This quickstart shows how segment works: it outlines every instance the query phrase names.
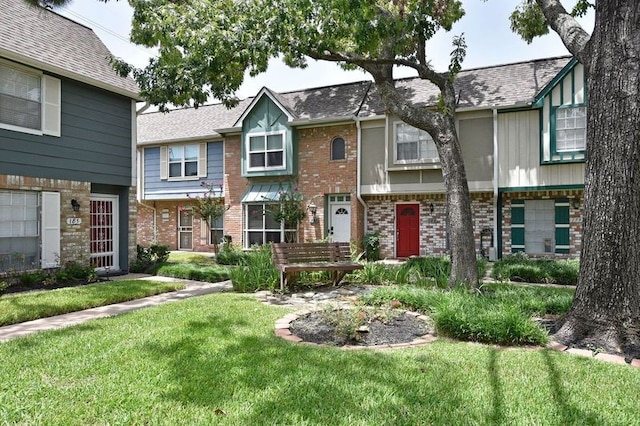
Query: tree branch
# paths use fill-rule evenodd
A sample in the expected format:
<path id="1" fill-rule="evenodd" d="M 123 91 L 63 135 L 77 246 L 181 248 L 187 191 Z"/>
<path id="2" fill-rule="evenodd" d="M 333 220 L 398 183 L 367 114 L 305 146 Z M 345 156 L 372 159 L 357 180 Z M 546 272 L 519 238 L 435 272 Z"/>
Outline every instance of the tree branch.
<path id="1" fill-rule="evenodd" d="M 584 57 L 587 53 L 587 49 L 590 36 L 581 26 L 566 10 L 559 0 L 535 0 L 541 9 L 550 26 L 560 37 L 563 43 L 572 55 L 574 56 L 584 64 L 586 62 Z"/>

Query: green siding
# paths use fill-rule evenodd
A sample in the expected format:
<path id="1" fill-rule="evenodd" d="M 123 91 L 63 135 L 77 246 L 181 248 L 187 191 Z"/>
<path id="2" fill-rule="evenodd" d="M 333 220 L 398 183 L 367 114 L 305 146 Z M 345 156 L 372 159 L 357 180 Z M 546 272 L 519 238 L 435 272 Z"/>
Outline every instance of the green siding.
<path id="1" fill-rule="evenodd" d="M 511 242 L 512 252 L 520 252 L 524 251 L 525 237 L 525 230 L 524 226 L 525 222 L 525 209 L 524 200 L 513 200 L 511 203 Z"/>
<path id="2" fill-rule="evenodd" d="M 297 136 L 288 123 L 288 116 L 270 97 L 264 94 L 247 115 L 243 121 L 242 126 L 243 130 L 242 135 L 242 175 L 247 177 L 270 176 L 281 176 L 292 175 L 296 169 L 294 146 L 295 148 L 294 138 Z M 285 131 L 285 169 L 275 170 L 248 171 L 247 153 L 246 140 L 248 135 L 255 133 L 273 132 L 274 131 Z"/>
<path id="3" fill-rule="evenodd" d="M 3 174 L 7 174 L 45 178 L 83 181 L 95 183 L 131 186 L 132 168 L 132 104 L 129 98 L 66 79 L 61 78 L 61 136 L 35 135 L 0 129 L 0 142 L 2 146 L 2 155 L 0 159 L 0 168 Z"/>
<path id="4" fill-rule="evenodd" d="M 560 254 L 569 254 L 570 236 L 570 210 L 569 200 L 564 198 L 555 200 L 555 253 Z"/>

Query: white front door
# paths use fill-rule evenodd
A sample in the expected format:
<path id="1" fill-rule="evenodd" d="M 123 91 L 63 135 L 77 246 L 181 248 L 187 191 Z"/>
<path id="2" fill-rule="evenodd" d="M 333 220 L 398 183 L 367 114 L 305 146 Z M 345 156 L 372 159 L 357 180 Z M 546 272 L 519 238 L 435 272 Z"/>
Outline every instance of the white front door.
<path id="1" fill-rule="evenodd" d="M 329 201 L 329 230 L 328 234 L 332 241 L 339 242 L 349 242 L 351 238 L 351 210 L 350 195 L 332 195 L 328 197 Z"/>
<path id="2" fill-rule="evenodd" d="M 92 266 L 99 270 L 119 270 L 119 256 L 118 225 L 119 221 L 118 208 L 118 195 L 104 195 L 92 194 L 90 200 L 90 259 Z"/>
<path id="3" fill-rule="evenodd" d="M 178 216 L 178 250 L 193 250 L 193 211 L 189 208 L 179 209 Z"/>

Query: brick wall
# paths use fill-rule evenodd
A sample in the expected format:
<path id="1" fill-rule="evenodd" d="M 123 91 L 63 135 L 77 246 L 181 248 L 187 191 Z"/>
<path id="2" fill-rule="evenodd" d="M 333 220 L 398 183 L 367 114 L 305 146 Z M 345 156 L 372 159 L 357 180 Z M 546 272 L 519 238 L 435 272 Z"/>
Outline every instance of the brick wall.
<path id="1" fill-rule="evenodd" d="M 351 194 L 351 231 L 352 239 L 360 242 L 363 234 L 364 210 L 356 198 L 357 145 L 355 124 L 344 125 L 326 126 L 298 130 L 298 175 L 293 177 L 267 177 L 247 179 L 241 176 L 241 143 L 239 135 L 230 136 L 225 139 L 225 181 L 226 201 L 231 206 L 225 215 L 225 233 L 231 235 L 234 243 L 238 244 L 242 243 L 242 210 L 241 199 L 251 184 L 261 182 L 288 181 L 297 179 L 298 190 L 303 194 L 305 206 L 312 201 L 317 205 L 316 223 L 311 224 L 309 215 L 302 221 L 299 232 L 301 241 L 317 240 L 326 237 L 325 204 L 325 194 Z M 336 136 L 345 139 L 345 160 L 331 161 L 331 143 Z"/>
<path id="2" fill-rule="evenodd" d="M 557 258 L 579 258 L 582 247 L 582 237 L 583 231 L 582 224 L 583 190 L 567 190 L 563 191 L 550 191 L 512 192 L 503 194 L 501 207 L 503 228 L 502 229 L 502 256 L 512 254 L 511 245 L 511 200 L 531 200 L 554 199 L 565 198 L 569 199 L 571 205 L 569 209 L 570 219 L 570 228 L 569 232 L 570 244 L 569 254 L 554 254 L 553 256 Z"/>
<path id="3" fill-rule="evenodd" d="M 366 199 L 368 207 L 368 215 L 367 232 L 378 232 L 380 236 L 381 252 L 382 257 L 391 258 L 396 256 L 395 240 L 396 218 L 395 210 L 398 203 L 417 203 L 420 207 L 420 256 L 440 256 L 448 253 L 446 218 L 446 204 L 444 194 L 422 194 L 420 195 L 403 195 L 373 196 Z M 493 207 L 492 194 L 488 193 L 471 194 L 472 200 L 472 210 L 476 251 L 480 254 L 481 231 L 486 228 L 492 228 L 493 216 Z M 490 237 L 485 237 L 484 242 L 485 249 L 489 244 Z"/>

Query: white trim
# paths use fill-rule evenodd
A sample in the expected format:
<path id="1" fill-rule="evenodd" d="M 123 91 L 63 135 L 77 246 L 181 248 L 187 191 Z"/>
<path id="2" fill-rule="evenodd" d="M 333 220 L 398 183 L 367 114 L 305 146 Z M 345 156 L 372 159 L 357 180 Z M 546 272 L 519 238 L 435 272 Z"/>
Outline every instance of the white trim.
<path id="1" fill-rule="evenodd" d="M 248 133 L 245 136 L 245 152 L 246 168 L 247 172 L 279 170 L 286 170 L 287 166 L 287 157 L 288 153 L 287 146 L 286 130 L 277 130 L 275 131 Z M 267 136 L 279 134 L 282 136 L 282 165 L 269 167 L 268 166 L 260 167 L 250 167 L 250 137 L 264 137 L 265 143 L 265 148 L 262 152 L 266 154 L 269 150 L 267 148 Z M 271 150 L 271 152 L 276 152 L 280 150 Z"/>
<path id="2" fill-rule="evenodd" d="M 39 79 L 40 87 L 40 95 L 38 101 L 40 108 L 40 122 L 39 124 L 40 128 L 36 129 L 0 122 L 0 129 L 3 129 L 13 131 L 41 136 L 45 133 L 43 132 L 44 116 L 44 92 L 45 90 L 44 75 L 41 70 L 35 69 L 10 61 L 0 58 L 0 65 L 8 68 L 12 68 L 17 71 L 24 74 L 29 74 Z"/>
<path id="3" fill-rule="evenodd" d="M 25 56 L 16 53 L 12 51 L 0 48 L 0 56 L 33 67 L 81 82 L 96 87 L 137 100 L 142 100 L 138 91 L 134 92 L 129 90 L 106 83 L 99 79 L 95 79 L 81 75 L 60 67 L 54 66 L 46 62 L 41 61 Z"/>
<path id="4" fill-rule="evenodd" d="M 402 184 L 384 184 L 362 185 L 362 194 L 367 195 L 411 194 L 445 193 L 445 186 L 441 181 L 440 183 L 424 183 Z M 468 184 L 470 192 L 493 192 L 493 181 L 469 181 Z"/>
<path id="5" fill-rule="evenodd" d="M 249 114 L 258 102 L 266 95 L 280 110 L 286 114 L 288 121 L 292 121 L 295 118 L 289 110 L 281 104 L 271 91 L 265 85 L 258 93 L 249 105 L 242 114 L 236 121 L 232 127 L 234 128 L 240 125 Z"/>
<path id="6" fill-rule="evenodd" d="M 424 164 L 428 167 L 433 165 L 440 164 L 437 148 L 430 134 L 424 130 L 412 126 L 400 120 L 392 122 L 393 152 L 393 165 L 413 165 Z M 432 143 L 435 149 L 436 157 L 421 158 L 402 160 L 398 160 L 397 155 L 397 148 L 398 144 L 397 131 L 399 126 L 407 126 L 410 128 L 416 129 L 419 133 L 422 132 L 426 134 L 428 138 L 426 142 L 427 144 Z M 421 140 L 420 137 L 414 142 L 418 144 L 417 149 L 417 154 L 420 158 L 420 149 Z M 414 143 L 412 140 L 407 143 Z M 390 170 L 393 166 L 389 166 Z"/>

